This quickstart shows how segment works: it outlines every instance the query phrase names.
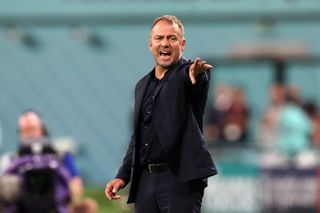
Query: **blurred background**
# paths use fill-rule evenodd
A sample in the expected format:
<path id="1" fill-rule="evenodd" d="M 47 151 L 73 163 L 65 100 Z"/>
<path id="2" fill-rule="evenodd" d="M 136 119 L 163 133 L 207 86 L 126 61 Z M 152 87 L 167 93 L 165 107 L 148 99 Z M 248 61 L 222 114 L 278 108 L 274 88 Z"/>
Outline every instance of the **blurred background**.
<path id="1" fill-rule="evenodd" d="M 212 156 L 218 167 L 219 175 L 210 179 L 203 205 L 203 212 L 319 212 L 318 150 L 320 146 L 320 116 L 318 110 L 320 103 L 320 24 L 320 2 L 316 0 L 271 0 L 267 1 L 255 0 L 228 1 L 224 0 L 177 0 L 173 1 L 119 0 L 31 0 L 24 2 L 16 0 L 0 0 L 0 152 L 2 156 L 16 151 L 18 145 L 17 120 L 22 111 L 33 108 L 41 113 L 50 132 L 53 141 L 72 150 L 77 166 L 86 186 L 86 193 L 98 201 L 100 212 L 132 212 L 131 207 L 124 204 L 126 200 L 111 203 L 104 198 L 104 188 L 107 181 L 114 177 L 121 163 L 129 142 L 131 131 L 134 86 L 139 79 L 153 68 L 154 62 L 148 48 L 148 42 L 151 24 L 154 18 L 164 14 L 175 15 L 182 20 L 186 32 L 187 46 L 184 56 L 188 58 L 199 57 L 214 65 L 205 119 L 204 133 Z"/>

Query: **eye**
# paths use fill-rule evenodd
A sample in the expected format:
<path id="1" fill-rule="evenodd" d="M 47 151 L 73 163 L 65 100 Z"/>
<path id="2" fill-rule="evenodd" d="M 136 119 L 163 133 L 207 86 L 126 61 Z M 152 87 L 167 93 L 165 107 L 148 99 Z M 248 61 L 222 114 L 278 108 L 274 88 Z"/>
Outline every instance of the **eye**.
<path id="1" fill-rule="evenodd" d="M 154 40 L 158 41 L 162 39 L 162 37 L 160 36 L 156 36 L 155 35 Z"/>
<path id="2" fill-rule="evenodd" d="M 169 40 L 170 38 L 170 41 L 177 41 L 179 39 L 175 36 L 170 36 Z"/>

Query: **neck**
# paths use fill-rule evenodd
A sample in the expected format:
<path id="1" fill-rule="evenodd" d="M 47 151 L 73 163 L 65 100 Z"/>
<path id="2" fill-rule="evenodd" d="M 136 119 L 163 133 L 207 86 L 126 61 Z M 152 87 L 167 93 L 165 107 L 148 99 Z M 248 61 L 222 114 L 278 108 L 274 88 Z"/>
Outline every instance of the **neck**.
<path id="1" fill-rule="evenodd" d="M 168 71 L 168 69 L 161 67 L 157 66 L 155 69 L 155 77 L 158 79 L 162 79 L 167 71 Z"/>

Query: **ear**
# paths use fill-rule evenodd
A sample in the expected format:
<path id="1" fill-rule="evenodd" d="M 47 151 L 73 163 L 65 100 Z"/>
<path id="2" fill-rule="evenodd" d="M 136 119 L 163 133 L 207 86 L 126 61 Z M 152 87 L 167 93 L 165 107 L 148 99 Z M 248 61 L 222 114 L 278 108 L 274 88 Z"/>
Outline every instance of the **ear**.
<path id="1" fill-rule="evenodd" d="M 182 39 L 181 44 L 182 50 L 183 52 L 186 46 L 186 40 L 184 39 Z"/>
<path id="2" fill-rule="evenodd" d="M 150 38 L 148 41 L 149 48 L 150 52 L 152 48 L 152 43 Z"/>

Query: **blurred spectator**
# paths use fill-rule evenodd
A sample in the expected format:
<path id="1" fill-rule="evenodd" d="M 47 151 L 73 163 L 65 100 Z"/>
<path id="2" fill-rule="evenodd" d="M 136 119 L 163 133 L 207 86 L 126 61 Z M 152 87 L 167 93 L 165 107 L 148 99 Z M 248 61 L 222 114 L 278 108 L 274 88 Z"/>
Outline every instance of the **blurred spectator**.
<path id="1" fill-rule="evenodd" d="M 244 92 L 242 88 L 238 87 L 233 89 L 233 100 L 231 105 L 225 117 L 224 121 L 223 134 L 223 138 L 225 141 L 232 142 L 242 142 L 246 140 L 248 135 L 248 128 L 249 108 L 247 104 Z"/>
<path id="2" fill-rule="evenodd" d="M 36 146 L 36 143 L 32 143 L 35 141 L 39 141 L 50 142 L 48 132 L 39 114 L 33 111 L 26 111 L 20 116 L 19 121 L 19 135 L 20 141 L 18 154 L 19 156 L 27 154 L 31 154 L 39 151 L 39 146 Z M 84 188 L 82 180 L 78 173 L 76 168 L 72 154 L 68 152 L 63 155 L 61 160 L 68 170 L 72 177 L 69 183 L 69 189 L 70 187 L 72 201 L 71 206 L 71 212 L 78 213 L 95 213 L 97 210 L 97 203 L 93 200 L 89 198 L 83 198 L 83 192 Z M 42 153 L 56 153 L 53 147 L 50 143 L 46 143 L 43 147 Z"/>
<path id="3" fill-rule="evenodd" d="M 303 109 L 304 101 L 301 96 L 301 92 L 300 88 L 296 85 L 288 85 L 287 87 L 286 85 L 285 91 L 286 103 L 288 100 L 286 99 L 290 99 L 292 103 L 293 101 L 295 104 L 295 105 L 299 106 Z"/>
<path id="4" fill-rule="evenodd" d="M 248 125 L 249 109 L 247 105 L 245 95 L 243 91 L 240 87 L 236 88 L 233 88 L 227 85 L 217 85 L 215 92 L 215 97 L 213 105 L 209 110 L 206 118 L 205 135 L 208 141 L 244 142 L 247 138 L 248 132 Z"/>
<path id="5" fill-rule="evenodd" d="M 316 133 L 315 131 L 315 123 L 317 123 L 319 117 L 314 103 L 310 103 L 302 104 L 305 102 L 301 99 L 299 87 L 291 86 L 286 87 L 280 84 L 276 83 L 271 86 L 270 95 L 271 102 L 267 108 L 262 120 L 258 134 L 258 141 L 262 147 L 266 152 L 262 153 L 260 165 L 265 167 L 286 166 L 289 164 L 306 168 L 317 164 L 318 160 L 310 145 L 310 139 L 315 138 L 320 138 L 319 136 L 320 124 Z"/>
<path id="6" fill-rule="evenodd" d="M 218 141 L 221 139 L 223 122 L 224 122 L 224 118 L 232 103 L 232 94 L 231 89 L 228 85 L 224 85 L 220 84 L 222 85 L 217 85 L 217 86 L 214 92 L 213 104 L 210 109 L 209 107 L 208 113 L 206 117 L 206 124 L 204 128 L 205 135 L 208 141 Z"/>
<path id="7" fill-rule="evenodd" d="M 276 149 L 276 143 L 278 140 L 278 136 L 279 122 L 280 118 L 285 102 L 285 88 L 282 84 L 278 83 L 273 83 L 270 88 L 269 93 L 269 103 L 265 109 L 264 113 L 263 113 L 260 125 L 258 130 L 257 139 L 260 146 L 264 149 L 271 151 L 275 151 Z"/>
<path id="8" fill-rule="evenodd" d="M 310 137 L 312 128 L 310 119 L 301 107 L 299 99 L 297 99 L 297 96 L 290 96 L 293 94 L 289 92 L 286 97 L 286 101 L 279 119 L 279 136 L 278 145 L 280 151 L 290 157 L 295 157 L 302 152 L 307 151 L 310 147 Z"/>

